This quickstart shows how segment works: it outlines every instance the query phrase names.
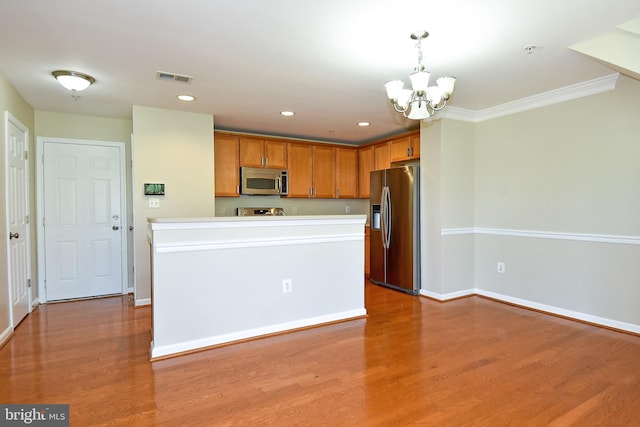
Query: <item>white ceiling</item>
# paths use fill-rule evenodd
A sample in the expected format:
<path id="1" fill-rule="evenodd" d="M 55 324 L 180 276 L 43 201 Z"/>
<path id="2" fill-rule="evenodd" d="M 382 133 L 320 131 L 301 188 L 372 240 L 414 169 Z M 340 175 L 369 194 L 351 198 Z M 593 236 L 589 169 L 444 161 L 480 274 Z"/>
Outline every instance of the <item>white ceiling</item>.
<path id="1" fill-rule="evenodd" d="M 131 118 L 132 104 L 212 114 L 216 128 L 359 144 L 417 126 L 392 110 L 386 98 L 383 86 L 386 81 L 399 78 L 407 81 L 417 57 L 411 32 L 422 29 L 431 32 L 424 44 L 424 62 L 434 78 L 449 74 L 458 78 L 450 106 L 459 109 L 477 111 L 613 73 L 611 69 L 568 47 L 597 36 L 640 15 L 640 0 L 527 0 L 393 0 L 151 0 L 0 0 L 0 71 L 35 110 L 83 114 L 117 118 Z M 52 70 L 67 69 L 91 74 L 97 81 L 76 100 L 51 77 Z M 193 76 L 192 84 L 168 82 L 156 79 L 157 70 Z M 188 104 L 175 99 L 179 93 L 193 94 L 198 100 Z M 288 118 L 278 115 L 281 110 L 293 110 L 298 114 Z M 366 129 L 355 125 L 362 119 L 372 123 Z M 526 45 L 539 46 L 532 55 L 525 52 Z"/>

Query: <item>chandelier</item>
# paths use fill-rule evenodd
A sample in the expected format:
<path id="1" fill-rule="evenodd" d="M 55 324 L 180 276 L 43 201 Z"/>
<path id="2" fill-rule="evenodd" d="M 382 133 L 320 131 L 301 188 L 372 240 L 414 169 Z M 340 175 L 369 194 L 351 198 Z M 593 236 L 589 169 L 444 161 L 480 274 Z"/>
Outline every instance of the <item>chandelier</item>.
<path id="1" fill-rule="evenodd" d="M 426 71 L 422 61 L 422 41 L 428 37 L 429 33 L 425 31 L 420 31 L 412 33 L 410 38 L 417 41 L 416 47 L 418 50 L 418 64 L 414 67 L 414 71 L 410 76 L 412 90 L 404 88 L 404 83 L 399 80 L 394 80 L 390 81 L 385 84 L 387 95 L 392 104 L 395 111 L 401 113 L 406 117 L 410 119 L 419 120 L 428 118 L 445 107 L 449 98 L 453 92 L 456 78 L 452 77 L 442 77 L 436 80 L 437 86 L 429 86 L 430 73 Z"/>

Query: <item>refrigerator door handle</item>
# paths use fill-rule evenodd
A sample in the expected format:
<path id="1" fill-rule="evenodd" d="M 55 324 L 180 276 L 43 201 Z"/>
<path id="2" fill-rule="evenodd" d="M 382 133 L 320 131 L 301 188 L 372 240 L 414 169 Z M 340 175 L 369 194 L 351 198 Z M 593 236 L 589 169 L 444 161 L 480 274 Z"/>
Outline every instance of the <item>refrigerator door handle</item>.
<path id="1" fill-rule="evenodd" d="M 380 224 L 382 241 L 383 248 L 386 248 L 386 204 L 385 193 L 386 187 L 383 187 L 382 189 L 380 202 L 381 218 Z"/>
<path id="2" fill-rule="evenodd" d="M 392 228 L 391 230 L 392 218 L 392 207 L 391 200 L 390 191 L 389 187 L 385 187 L 386 191 L 385 193 L 386 199 L 386 213 L 386 248 L 390 248 L 391 238 L 391 234 Z"/>

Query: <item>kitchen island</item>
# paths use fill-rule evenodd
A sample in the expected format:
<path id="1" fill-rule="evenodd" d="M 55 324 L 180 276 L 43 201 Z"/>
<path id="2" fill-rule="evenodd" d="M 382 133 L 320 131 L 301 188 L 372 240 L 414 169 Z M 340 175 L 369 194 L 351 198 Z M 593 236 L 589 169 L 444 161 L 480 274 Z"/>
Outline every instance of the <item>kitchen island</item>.
<path id="1" fill-rule="evenodd" d="M 152 324 L 151 360 L 157 359 L 245 339 L 365 316 L 364 295 L 364 233 L 365 215 L 329 215 L 325 216 L 183 218 L 152 218 L 147 221 L 151 256 Z"/>

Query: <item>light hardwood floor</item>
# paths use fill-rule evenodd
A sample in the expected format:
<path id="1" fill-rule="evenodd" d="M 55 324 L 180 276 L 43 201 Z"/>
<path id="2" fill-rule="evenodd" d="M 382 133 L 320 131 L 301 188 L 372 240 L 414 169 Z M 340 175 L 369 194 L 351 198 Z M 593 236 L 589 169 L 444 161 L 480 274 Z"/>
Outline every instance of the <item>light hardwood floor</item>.
<path id="1" fill-rule="evenodd" d="M 70 403 L 71 425 L 176 426 L 408 426 L 640 426 L 640 337 L 565 320 L 474 296 L 442 304 L 422 297 L 413 297 L 373 285 L 366 285 L 367 318 L 237 344 L 165 360 L 149 363 L 150 308 L 133 308 L 130 296 L 40 306 L 17 327 L 14 336 L 0 351 L 0 403 Z"/>

